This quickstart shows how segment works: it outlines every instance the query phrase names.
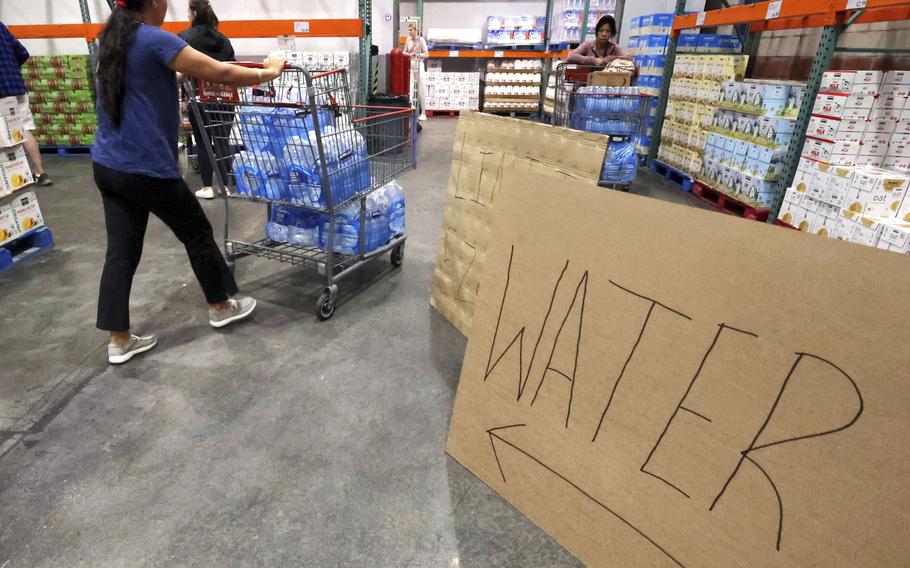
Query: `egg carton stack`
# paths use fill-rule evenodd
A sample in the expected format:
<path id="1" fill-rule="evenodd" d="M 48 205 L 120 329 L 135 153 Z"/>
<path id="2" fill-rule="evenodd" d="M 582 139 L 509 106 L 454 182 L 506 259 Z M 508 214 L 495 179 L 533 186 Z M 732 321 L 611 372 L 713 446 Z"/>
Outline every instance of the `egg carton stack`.
<path id="1" fill-rule="evenodd" d="M 678 55 L 674 75 L 669 88 L 669 97 L 662 130 L 658 158 L 693 177 L 703 172 L 705 149 L 709 132 L 713 124 L 725 81 L 742 79 L 748 62 L 748 55 Z"/>
<path id="2" fill-rule="evenodd" d="M 435 111 L 448 111 L 475 110 L 479 109 L 480 87 L 480 73 L 427 72 L 424 76 L 427 91 L 426 100 L 426 110 Z"/>
<path id="3" fill-rule="evenodd" d="M 614 15 L 616 8 L 616 0 L 590 0 L 589 4 L 586 37 L 581 38 L 581 29 L 584 17 L 584 0 L 561 0 L 554 6 L 553 19 L 551 25 L 551 37 L 550 44 L 576 44 L 595 37 L 595 27 L 599 19 L 606 15 Z"/>
<path id="4" fill-rule="evenodd" d="M 483 100 L 482 111 L 487 112 L 538 112 L 540 105 L 540 97 L 542 82 L 542 68 L 540 60 L 493 60 L 488 62 L 483 84 Z"/>
<path id="5" fill-rule="evenodd" d="M 97 126 L 92 85 L 89 75 L 89 61 L 86 55 L 66 55 L 62 56 L 42 56 L 30 58 L 22 69 L 28 91 L 36 128 L 34 134 L 39 144 L 45 146 L 88 146 L 92 144 Z"/>

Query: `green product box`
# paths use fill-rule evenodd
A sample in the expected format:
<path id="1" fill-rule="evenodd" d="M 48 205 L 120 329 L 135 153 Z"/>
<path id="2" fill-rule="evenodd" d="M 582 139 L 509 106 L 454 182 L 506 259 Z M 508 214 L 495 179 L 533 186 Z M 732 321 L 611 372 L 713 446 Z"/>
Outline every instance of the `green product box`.
<path id="1" fill-rule="evenodd" d="M 39 79 L 66 79 L 68 76 L 68 72 L 65 68 L 49 67 L 42 67 L 37 70 Z"/>
<path id="2" fill-rule="evenodd" d="M 79 101 L 91 103 L 94 103 L 93 90 L 77 90 L 70 93 L 68 100 L 73 101 Z"/>
<path id="3" fill-rule="evenodd" d="M 77 124 L 89 125 L 93 127 L 97 126 L 97 115 L 94 113 L 80 113 L 77 118 Z"/>

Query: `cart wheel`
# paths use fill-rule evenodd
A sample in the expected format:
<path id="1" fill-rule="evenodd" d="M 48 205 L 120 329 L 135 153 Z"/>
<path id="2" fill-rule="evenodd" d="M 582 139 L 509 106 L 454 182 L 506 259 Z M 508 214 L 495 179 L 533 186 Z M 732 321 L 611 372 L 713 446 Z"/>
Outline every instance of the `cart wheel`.
<path id="1" fill-rule="evenodd" d="M 331 298 L 329 292 L 324 292 L 319 298 L 317 302 L 317 316 L 321 321 L 325 321 L 333 316 L 335 309 L 335 300 Z"/>
<path id="2" fill-rule="evenodd" d="M 404 246 L 405 245 L 401 244 L 394 247 L 391 252 L 391 262 L 393 266 L 398 267 L 402 265 L 404 253 Z"/>

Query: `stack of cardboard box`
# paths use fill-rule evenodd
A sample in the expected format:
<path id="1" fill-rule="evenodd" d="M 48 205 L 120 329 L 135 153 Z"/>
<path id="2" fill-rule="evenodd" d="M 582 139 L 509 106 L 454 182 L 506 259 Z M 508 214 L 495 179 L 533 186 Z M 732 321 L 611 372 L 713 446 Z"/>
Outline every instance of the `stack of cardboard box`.
<path id="1" fill-rule="evenodd" d="M 0 245 L 10 242 L 37 228 L 44 226 L 44 219 L 34 193 L 28 192 L 23 194 L 18 194 L 11 200 L 4 199 L 0 206 Z"/>
<path id="2" fill-rule="evenodd" d="M 36 128 L 34 134 L 39 145 L 51 145 L 87 146 L 92 144 L 97 126 L 93 90 L 89 74 L 89 61 L 86 55 L 64 55 L 60 56 L 39 56 L 30 58 L 23 68 Z"/>
<path id="3" fill-rule="evenodd" d="M 424 77 L 427 91 L 426 100 L 426 110 L 477 110 L 479 105 L 480 91 L 480 73 L 427 72 Z"/>
<path id="4" fill-rule="evenodd" d="M 803 231 L 910 255 L 910 176 L 872 166 L 838 166 L 802 157 L 793 186 L 787 190 L 779 216 L 780 220 Z"/>
<path id="5" fill-rule="evenodd" d="M 728 80 L 742 78 L 748 61 L 748 55 L 679 55 L 674 75 L 669 90 L 669 98 L 658 157 L 663 161 L 693 176 L 702 171 L 704 154 L 709 130 L 713 123 L 723 83 Z"/>
<path id="6" fill-rule="evenodd" d="M 0 198 L 10 194 L 34 182 L 34 178 L 29 166 L 22 143 L 29 134 L 24 128 L 23 117 L 19 112 L 19 103 L 16 97 L 8 97 L 0 100 Z"/>

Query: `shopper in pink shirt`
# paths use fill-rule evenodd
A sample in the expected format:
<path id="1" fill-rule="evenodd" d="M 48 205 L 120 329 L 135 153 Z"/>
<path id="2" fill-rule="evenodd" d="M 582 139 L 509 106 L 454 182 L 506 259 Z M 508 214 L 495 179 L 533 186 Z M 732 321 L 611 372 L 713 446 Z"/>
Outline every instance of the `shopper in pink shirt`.
<path id="1" fill-rule="evenodd" d="M 568 63 L 599 67 L 604 67 L 617 58 L 632 61 L 632 57 L 627 54 L 618 44 L 612 41 L 617 35 L 617 26 L 614 16 L 607 15 L 600 18 L 595 28 L 596 39 L 585 41 L 570 53 L 567 59 Z M 636 65 L 635 76 L 639 70 Z"/>

